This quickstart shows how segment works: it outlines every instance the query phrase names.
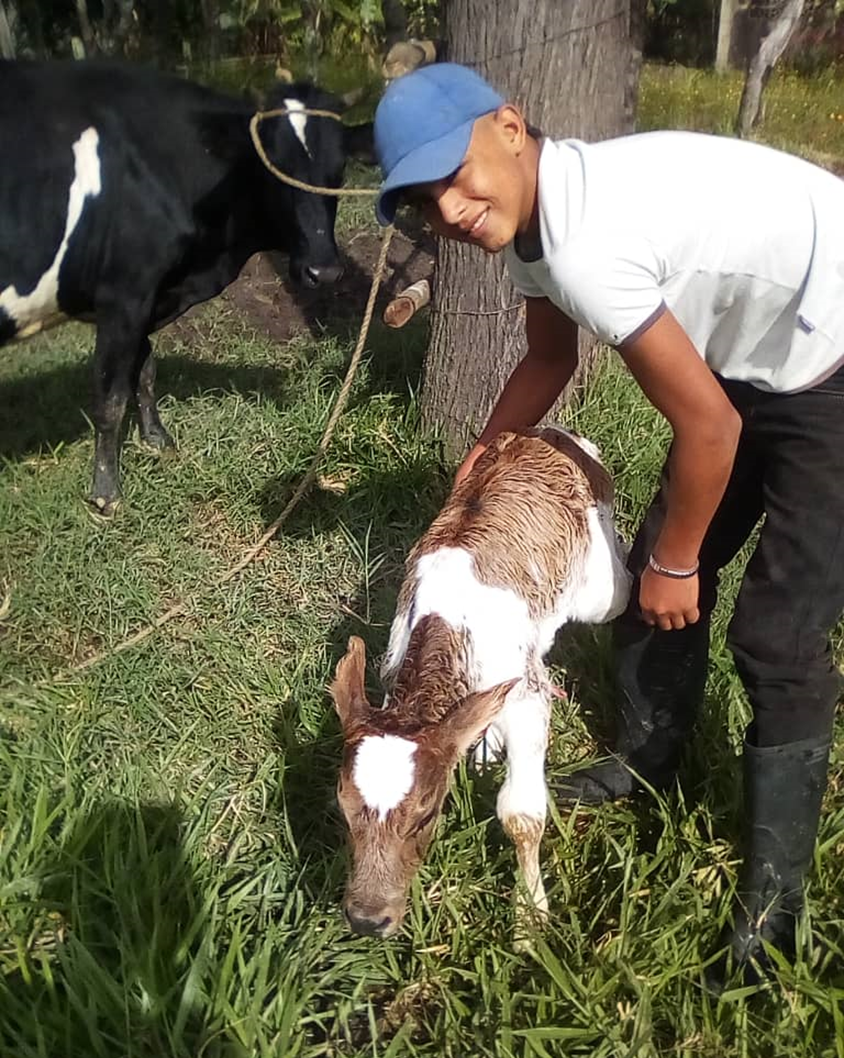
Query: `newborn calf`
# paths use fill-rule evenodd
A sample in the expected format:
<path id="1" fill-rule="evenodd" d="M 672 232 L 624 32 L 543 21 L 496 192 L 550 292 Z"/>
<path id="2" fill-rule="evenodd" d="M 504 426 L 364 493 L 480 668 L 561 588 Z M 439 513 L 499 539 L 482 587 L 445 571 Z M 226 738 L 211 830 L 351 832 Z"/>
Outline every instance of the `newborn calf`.
<path id="1" fill-rule="evenodd" d="M 506 752 L 507 774 L 497 799 L 497 815 L 515 845 L 529 906 L 546 915 L 548 906 L 539 868 L 539 849 L 547 812 L 544 770 L 552 689 L 543 660 L 559 627 L 569 621 L 606 622 L 626 606 L 631 583 L 612 518 L 612 484 L 594 445 L 570 432 L 550 428 L 500 435 L 485 452 L 410 553 L 381 675 L 388 690 L 383 708 L 373 708 L 364 696 L 365 656 L 363 641 L 353 636 L 330 689 L 343 727 L 345 746 L 337 794 L 349 828 L 353 864 L 343 904 L 354 931 L 385 937 L 395 932 L 403 920 L 408 887 L 428 847 L 456 762 L 481 738 L 488 753 Z"/>

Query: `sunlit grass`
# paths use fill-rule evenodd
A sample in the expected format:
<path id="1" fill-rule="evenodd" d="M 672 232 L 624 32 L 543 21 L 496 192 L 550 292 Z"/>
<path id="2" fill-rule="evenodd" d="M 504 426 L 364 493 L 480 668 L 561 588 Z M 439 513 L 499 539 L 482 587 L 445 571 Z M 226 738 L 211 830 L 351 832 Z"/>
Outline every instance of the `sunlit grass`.
<path id="1" fill-rule="evenodd" d="M 376 1055 L 662 1055 L 775 1056 L 840 1054 L 843 792 L 835 784 L 821 831 L 827 857 L 812 886 L 813 924 L 822 942 L 811 965 L 799 964 L 766 999 L 734 992 L 717 1004 L 701 990 L 701 970 L 729 906 L 738 829 L 736 746 L 748 716 L 723 646 L 723 613 L 719 614 L 706 712 L 683 773 L 683 792 L 592 813 L 587 828 L 554 811 L 542 853 L 553 921 L 530 955 L 512 950 L 513 852 L 494 818 L 495 776 L 461 774 L 431 854 L 414 889 L 406 930 L 389 944 L 349 937 L 338 910 L 346 859 L 332 791 L 341 742 L 325 688 L 350 632 L 365 636 L 373 667 L 383 651 L 405 551 L 444 498 L 451 471 L 419 429 L 413 392 L 425 330 L 389 335 L 379 329 L 315 491 L 260 560 L 240 580 L 221 588 L 219 579 L 281 507 L 317 442 L 350 349 L 333 339 L 301 339 L 279 348 L 211 305 L 197 324 L 197 342 L 189 349 L 165 335 L 159 345 L 164 414 L 181 447 L 178 460 L 161 465 L 130 445 L 125 462 L 126 505 L 111 524 L 93 524 L 83 506 L 92 442 L 81 412 L 87 388 L 86 328 L 65 328 L 0 363 L 0 395 L 13 412 L 0 436 L 7 456 L 0 488 L 0 586 L 10 603 L 0 627 L 0 1053 L 17 1058 Z M 571 421 L 601 444 L 617 481 L 620 524 L 629 533 L 648 500 L 666 438 L 665 428 L 625 374 L 607 368 Z M 564 634 L 553 659 L 571 697 L 555 714 L 548 772 L 559 773 L 596 749 L 589 729 L 605 727 L 610 690 L 605 629 Z M 61 675 L 68 666 L 119 640 L 184 595 L 188 612 L 142 646 L 82 674 Z"/>
<path id="2" fill-rule="evenodd" d="M 807 157 L 822 164 L 838 164 L 844 169 L 844 76 L 835 70 L 804 77 L 792 71 L 776 69 L 764 93 L 764 119 L 754 133 L 754 137 L 773 146 Z M 639 129 L 681 128 L 729 135 L 733 133 L 743 85 L 743 75 L 737 72 L 717 76 L 712 70 L 645 64 L 640 83 L 638 125 Z"/>

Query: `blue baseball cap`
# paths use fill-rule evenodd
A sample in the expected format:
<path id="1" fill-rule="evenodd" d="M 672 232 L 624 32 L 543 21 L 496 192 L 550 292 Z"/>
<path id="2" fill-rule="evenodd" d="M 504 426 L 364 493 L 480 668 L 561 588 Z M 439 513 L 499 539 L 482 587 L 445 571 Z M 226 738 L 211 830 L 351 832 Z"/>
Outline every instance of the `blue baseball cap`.
<path id="1" fill-rule="evenodd" d="M 375 147 L 384 178 L 375 207 L 378 221 L 384 226 L 393 222 L 401 190 L 411 185 L 443 179 L 459 167 L 467 151 L 475 119 L 498 109 L 505 101 L 485 80 L 468 68 L 454 63 L 440 63 L 420 68 L 393 81 L 388 87 L 377 108 L 374 121 Z"/>

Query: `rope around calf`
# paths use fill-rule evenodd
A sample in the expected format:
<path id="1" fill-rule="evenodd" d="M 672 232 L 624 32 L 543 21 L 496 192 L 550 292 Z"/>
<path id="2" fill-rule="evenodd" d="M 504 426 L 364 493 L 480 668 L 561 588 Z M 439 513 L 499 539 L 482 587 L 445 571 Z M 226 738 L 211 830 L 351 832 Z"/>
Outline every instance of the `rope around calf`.
<path id="1" fill-rule="evenodd" d="M 316 451 L 309 466 L 290 499 L 277 517 L 267 528 L 257 542 L 248 549 L 239 561 L 223 574 L 218 583 L 229 583 L 254 561 L 280 529 L 315 480 L 318 467 L 329 445 L 348 398 L 363 350 L 371 321 L 390 243 L 395 229 L 391 224 L 385 230 L 357 342 L 335 403 Z M 64 677 L 87 670 L 140 644 L 175 617 L 185 613 L 193 597 L 189 596 L 176 602 L 151 622 L 113 647 L 102 651 L 56 674 L 46 681 L 39 681 L 39 685 L 57 682 Z M 347 195 L 376 194 L 378 189 L 348 189 L 326 188 L 301 182 L 277 169 L 267 158 L 257 132 L 260 121 L 268 117 L 291 113 L 286 109 L 255 113 L 250 122 L 250 133 L 257 152 L 266 168 L 280 180 L 302 190 L 339 197 Z M 340 121 L 340 116 L 330 111 L 301 109 L 294 113 L 330 117 Z"/>

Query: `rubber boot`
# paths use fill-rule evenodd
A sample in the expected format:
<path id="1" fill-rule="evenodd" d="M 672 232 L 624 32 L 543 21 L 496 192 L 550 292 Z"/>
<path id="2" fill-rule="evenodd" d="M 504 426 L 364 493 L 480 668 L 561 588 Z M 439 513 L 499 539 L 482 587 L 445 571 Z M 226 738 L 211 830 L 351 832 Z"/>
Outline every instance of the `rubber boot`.
<path id="1" fill-rule="evenodd" d="M 682 630 L 660 631 L 626 615 L 612 627 L 619 691 L 619 706 L 614 759 L 577 771 L 553 784 L 553 790 L 562 801 L 598 804 L 630 795 L 640 787 L 639 777 L 655 789 L 663 789 L 671 783 L 678 767 L 682 751 L 695 722 L 703 697 L 707 673 L 709 645 L 709 621 L 706 617 Z"/>
<path id="2" fill-rule="evenodd" d="M 719 993 L 730 979 L 745 984 L 756 984 L 772 974 L 773 966 L 765 945 L 778 949 L 791 961 L 796 951 L 796 926 L 803 907 L 803 879 L 813 859 L 823 796 L 826 789 L 830 736 L 822 736 L 778 746 L 759 748 L 745 741 L 743 762 L 745 814 L 748 821 L 744 844 L 744 863 L 731 926 L 723 933 L 720 946 L 729 950 L 706 975 L 711 990 Z"/>

